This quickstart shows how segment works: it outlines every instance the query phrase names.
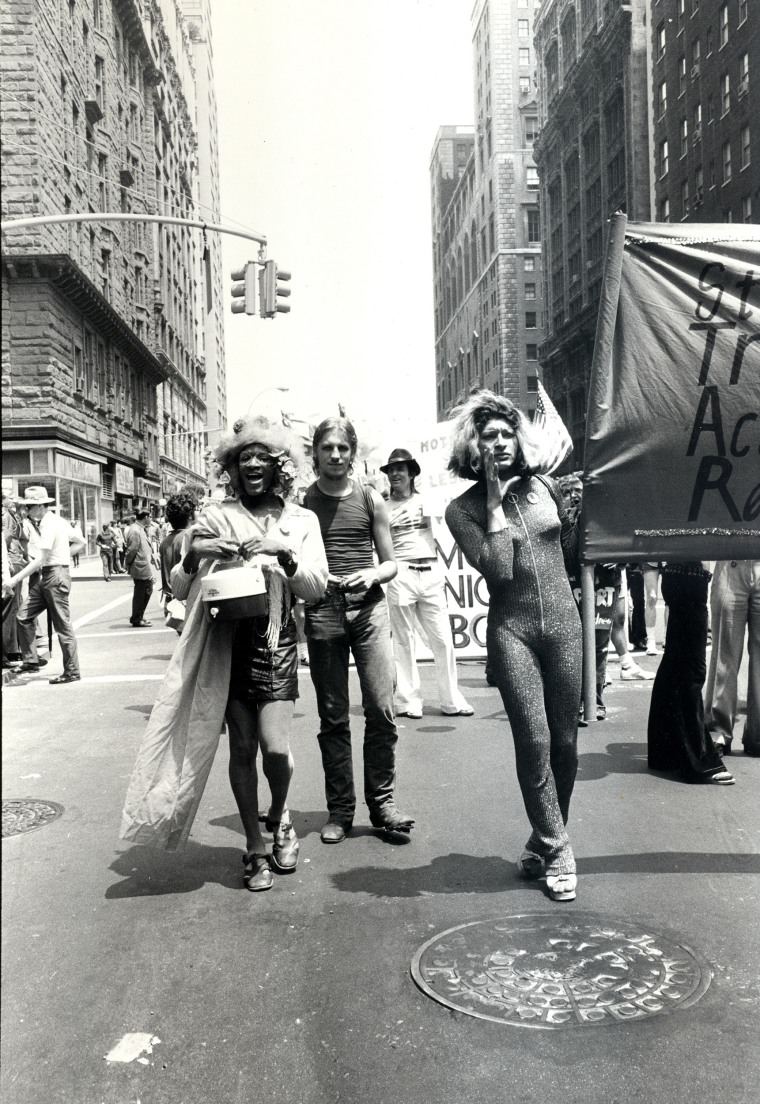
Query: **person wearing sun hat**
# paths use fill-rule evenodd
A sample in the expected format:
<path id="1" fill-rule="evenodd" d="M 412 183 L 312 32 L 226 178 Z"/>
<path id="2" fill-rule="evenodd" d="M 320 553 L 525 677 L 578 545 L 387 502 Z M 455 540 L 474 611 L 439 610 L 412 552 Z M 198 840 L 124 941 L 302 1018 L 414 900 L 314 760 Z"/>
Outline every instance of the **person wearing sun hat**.
<path id="1" fill-rule="evenodd" d="M 26 578 L 30 579 L 28 595 L 18 614 L 18 634 L 22 657 L 22 670 L 33 671 L 41 666 L 36 647 L 36 619 L 43 611 L 48 610 L 58 637 L 63 657 L 64 667 L 62 674 L 49 680 L 52 685 L 65 684 L 80 680 L 77 644 L 69 609 L 71 549 L 80 553 L 85 547 L 84 539 L 78 537 L 68 522 L 50 510 L 55 501 L 43 486 L 29 486 L 20 500 L 27 507 L 28 515 L 39 531 L 39 552 L 26 566 L 11 579 L 11 586 L 16 587 Z"/>
<path id="2" fill-rule="evenodd" d="M 390 527 L 398 573 L 388 584 L 387 594 L 392 630 L 393 650 L 397 675 L 396 698 L 396 715 L 414 718 L 422 718 L 423 704 L 420 678 L 415 656 L 416 618 L 423 627 L 433 654 L 442 714 L 450 716 L 470 716 L 475 712 L 458 689 L 456 661 L 445 595 L 444 575 L 438 563 L 431 519 L 424 506 L 423 496 L 416 490 L 415 480 L 421 473 L 420 465 L 408 450 L 399 448 L 392 450 L 387 463 L 379 468 L 388 478 L 390 485 L 389 513 Z"/>
<path id="3" fill-rule="evenodd" d="M 298 686 L 297 636 L 291 610 L 296 596 L 315 603 L 325 590 L 328 569 L 318 523 L 314 515 L 287 499 L 303 457 L 299 439 L 288 428 L 261 417 L 245 417 L 235 422 L 232 431 L 222 436 L 211 457 L 210 481 L 225 484 L 233 494 L 208 501 L 183 538 L 180 562 L 170 572 L 172 595 L 187 602 L 185 624 L 152 712 L 125 799 L 121 838 L 172 850 L 185 844 L 211 767 L 223 722 L 229 727 L 229 778 L 246 837 L 243 882 L 250 891 L 268 890 L 273 884 L 272 870 L 284 875 L 296 870 L 299 845 L 286 802 L 294 767 L 288 739 Z M 259 562 L 267 584 L 268 614 L 235 621 L 212 620 L 203 609 L 201 581 L 216 561 Z M 272 794 L 268 811 L 259 817 L 257 753 Z M 271 855 L 263 842 L 260 820 L 273 835 Z"/>

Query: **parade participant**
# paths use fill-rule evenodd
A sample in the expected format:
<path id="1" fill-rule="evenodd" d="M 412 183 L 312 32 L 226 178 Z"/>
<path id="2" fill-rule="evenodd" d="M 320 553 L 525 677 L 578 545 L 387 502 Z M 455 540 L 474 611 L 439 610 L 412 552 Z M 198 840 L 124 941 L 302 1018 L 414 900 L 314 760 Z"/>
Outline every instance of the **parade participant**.
<path id="1" fill-rule="evenodd" d="M 748 653 L 749 659 L 746 721 L 743 733 L 743 748 L 746 755 L 760 756 L 760 560 L 717 561 L 711 588 L 712 629 L 713 639 L 706 694 L 706 722 L 716 745 L 725 754 L 730 754 L 738 706 L 737 682 L 743 654 L 745 634 L 748 630 Z"/>
<path id="2" fill-rule="evenodd" d="M 96 537 L 96 543 L 99 548 L 102 563 L 103 577 L 105 581 L 110 581 L 110 576 L 114 565 L 115 551 L 115 542 L 112 530 L 108 523 L 104 523 L 101 531 Z"/>
<path id="3" fill-rule="evenodd" d="M 16 502 L 11 495 L 4 495 L 2 503 L 2 529 L 7 558 L 7 566 L 10 577 L 21 571 L 28 561 L 28 539 L 22 518 L 19 515 Z M 22 599 L 21 588 L 10 586 L 3 591 L 2 612 L 2 667 L 9 667 L 21 661 L 21 655 L 17 629 L 17 615 Z"/>
<path id="4" fill-rule="evenodd" d="M 180 493 L 169 497 L 166 506 L 166 515 L 170 530 L 163 538 L 159 551 L 161 579 L 162 603 L 168 627 L 172 627 L 181 632 L 182 624 L 177 624 L 181 619 L 170 614 L 169 604 L 180 600 L 174 598 L 171 587 L 171 571 L 183 558 L 182 543 L 183 535 L 195 517 L 198 505 L 195 496 L 187 493 Z"/>
<path id="5" fill-rule="evenodd" d="M 593 573 L 595 604 L 595 653 L 596 719 L 600 721 L 606 719 L 606 708 L 603 697 L 606 680 L 608 648 L 617 606 L 621 582 L 621 568 L 614 563 L 594 564 Z M 583 492 L 583 486 L 579 471 L 560 477 L 557 481 L 569 521 L 574 525 L 578 525 Z M 576 556 L 567 573 L 579 613 L 581 608 L 581 571 L 580 558 Z"/>
<path id="6" fill-rule="evenodd" d="M 227 473 L 234 497 L 208 503 L 188 533 L 186 554 L 171 574 L 174 593 L 182 595 L 189 585 L 186 624 L 158 695 L 131 780 L 122 823 L 122 838 L 174 848 L 185 842 L 207 778 L 222 723 L 226 717 L 230 743 L 229 778 L 245 832 L 244 883 L 251 892 L 272 888 L 272 868 L 284 874 L 296 870 L 299 846 L 286 804 L 293 767 L 289 736 L 295 700 L 298 696 L 296 633 L 291 610 L 295 595 L 314 603 L 324 591 L 328 568 L 315 516 L 283 498 L 289 471 L 301 459 L 300 442 L 290 430 L 259 417 L 237 420 L 232 432 L 224 435 L 215 450 L 216 463 Z M 229 561 L 238 556 L 262 561 L 267 583 L 269 614 L 238 621 L 213 621 L 204 613 L 199 581 L 214 561 Z M 261 748 L 263 770 L 271 790 L 271 803 L 264 819 L 273 836 L 272 855 L 268 856 L 260 828 L 256 757 Z M 168 777 L 156 777 L 155 761 L 162 757 Z"/>
<path id="7" fill-rule="evenodd" d="M 538 878 L 545 873 L 547 890 L 554 900 L 573 900 L 576 895 L 576 863 L 565 827 L 577 769 L 578 708 L 581 692 L 581 625 L 566 573 L 563 554 L 573 556 L 578 531 L 568 520 L 558 492 L 550 481 L 532 474 L 529 460 L 540 453 L 541 436 L 509 399 L 484 390 L 474 394 L 454 412 L 450 472 L 476 481 L 474 486 L 448 504 L 445 521 L 469 563 L 484 575 L 490 594 L 487 647 L 490 669 L 500 691 L 514 739 L 517 774 L 532 832 L 518 863 L 523 876 Z"/>
<path id="8" fill-rule="evenodd" d="M 720 748 L 716 746 L 705 723 L 702 693 L 706 670 L 707 614 L 707 591 L 711 573 L 702 562 L 664 564 L 662 575 L 662 591 L 669 613 L 666 632 L 665 651 L 654 681 L 648 723 L 648 767 L 658 771 L 680 771 L 690 781 L 721 785 L 733 785 L 734 779 L 724 766 Z"/>
<path id="9" fill-rule="evenodd" d="M 147 529 L 151 521 L 150 514 L 142 509 L 136 513 L 135 521 L 127 531 L 126 542 L 125 565 L 134 582 L 134 588 L 130 624 L 134 627 L 149 627 L 152 623 L 143 617 L 154 588 L 153 563 L 153 551 L 147 537 Z"/>
<path id="10" fill-rule="evenodd" d="M 380 470 L 388 476 L 390 491 L 388 506 L 390 528 L 398 574 L 388 584 L 387 596 L 392 630 L 393 653 L 396 666 L 396 715 L 419 719 L 424 711 L 420 678 L 415 655 L 415 614 L 424 630 L 433 653 L 442 713 L 449 716 L 472 716 L 474 711 L 458 689 L 456 663 L 444 586 L 444 575 L 438 564 L 430 516 L 425 509 L 422 495 L 415 489 L 415 480 L 421 469 L 411 453 L 404 449 L 395 449 Z"/>
<path id="11" fill-rule="evenodd" d="M 62 674 L 49 680 L 52 685 L 65 684 L 81 680 L 77 645 L 69 609 L 71 549 L 81 552 L 85 545 L 83 539 L 77 539 L 69 523 L 48 509 L 54 501 L 43 486 L 31 486 L 26 489 L 24 499 L 29 517 L 39 530 L 39 549 L 27 565 L 11 579 L 11 586 L 16 587 L 26 578 L 30 579 L 28 595 L 18 614 L 18 633 L 22 656 L 21 670 L 38 670 L 42 663 L 37 653 L 36 630 L 37 617 L 45 610 L 49 613 L 61 647 L 64 665 Z"/>
<path id="12" fill-rule="evenodd" d="M 379 493 L 350 479 L 358 442 L 353 425 L 343 417 L 326 419 L 317 427 L 313 439 L 313 465 L 318 478 L 305 493 L 304 505 L 317 515 L 330 570 L 326 593 L 319 603 L 306 606 L 306 626 L 311 676 L 315 688 L 320 721 L 319 740 L 324 771 L 328 819 L 320 834 L 325 844 L 341 843 L 352 828 L 356 803 L 349 718 L 349 654 L 354 657 L 361 688 L 365 722 L 364 747 L 364 793 L 372 825 L 382 830 L 409 833 L 415 821 L 397 810 L 394 798 L 396 729 L 393 708 L 394 667 L 391 647 L 388 609 L 381 583 L 388 583 L 396 573 L 386 505 Z"/>

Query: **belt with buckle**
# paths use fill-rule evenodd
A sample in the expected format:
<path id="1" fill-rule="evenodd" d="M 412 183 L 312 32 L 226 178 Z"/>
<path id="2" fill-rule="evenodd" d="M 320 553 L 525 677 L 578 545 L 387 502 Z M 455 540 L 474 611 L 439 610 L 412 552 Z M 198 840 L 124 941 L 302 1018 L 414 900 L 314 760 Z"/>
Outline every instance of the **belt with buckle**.
<path id="1" fill-rule="evenodd" d="M 433 562 L 418 562 L 406 561 L 406 565 L 409 569 L 420 572 L 431 571 L 433 568 Z"/>

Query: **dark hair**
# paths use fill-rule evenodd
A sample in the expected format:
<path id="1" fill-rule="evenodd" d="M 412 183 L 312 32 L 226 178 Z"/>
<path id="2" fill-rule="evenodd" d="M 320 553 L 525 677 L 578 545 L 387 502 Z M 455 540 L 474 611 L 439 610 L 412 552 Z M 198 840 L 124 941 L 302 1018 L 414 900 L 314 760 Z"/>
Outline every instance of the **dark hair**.
<path id="1" fill-rule="evenodd" d="M 170 496 L 166 503 L 165 514 L 167 520 L 175 531 L 186 528 L 192 519 L 198 507 L 196 496 L 190 492 L 184 491 Z"/>
<path id="2" fill-rule="evenodd" d="M 138 510 L 135 515 L 135 520 L 141 521 L 146 518 L 151 516 L 149 511 L 145 510 Z"/>
<path id="3" fill-rule="evenodd" d="M 323 420 L 315 429 L 312 444 L 312 460 L 315 471 L 319 472 L 318 457 L 318 449 L 322 439 L 329 433 L 333 431 L 338 431 L 347 439 L 351 452 L 351 462 L 355 458 L 358 446 L 358 438 L 353 424 L 347 419 L 343 417 L 330 417 Z"/>

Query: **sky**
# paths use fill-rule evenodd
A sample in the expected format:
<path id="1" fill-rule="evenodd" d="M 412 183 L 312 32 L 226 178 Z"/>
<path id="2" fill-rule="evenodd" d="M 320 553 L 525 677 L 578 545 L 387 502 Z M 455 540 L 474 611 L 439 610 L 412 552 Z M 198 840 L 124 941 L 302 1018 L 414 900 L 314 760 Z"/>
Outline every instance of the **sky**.
<path id="1" fill-rule="evenodd" d="M 435 423 L 435 386 L 429 162 L 438 126 L 473 122 L 470 23 L 472 0 L 211 0 L 214 67 L 219 116 L 222 223 L 238 223 L 268 237 L 267 255 L 291 273 L 291 312 L 271 320 L 230 314 L 230 272 L 256 256 L 256 244 L 225 235 L 223 241 L 228 412 L 232 420 L 247 409 L 284 409 L 309 418 L 338 414 L 338 402 L 356 422 L 418 419 Z M 276 386 L 290 388 L 286 394 L 268 389 Z"/>

